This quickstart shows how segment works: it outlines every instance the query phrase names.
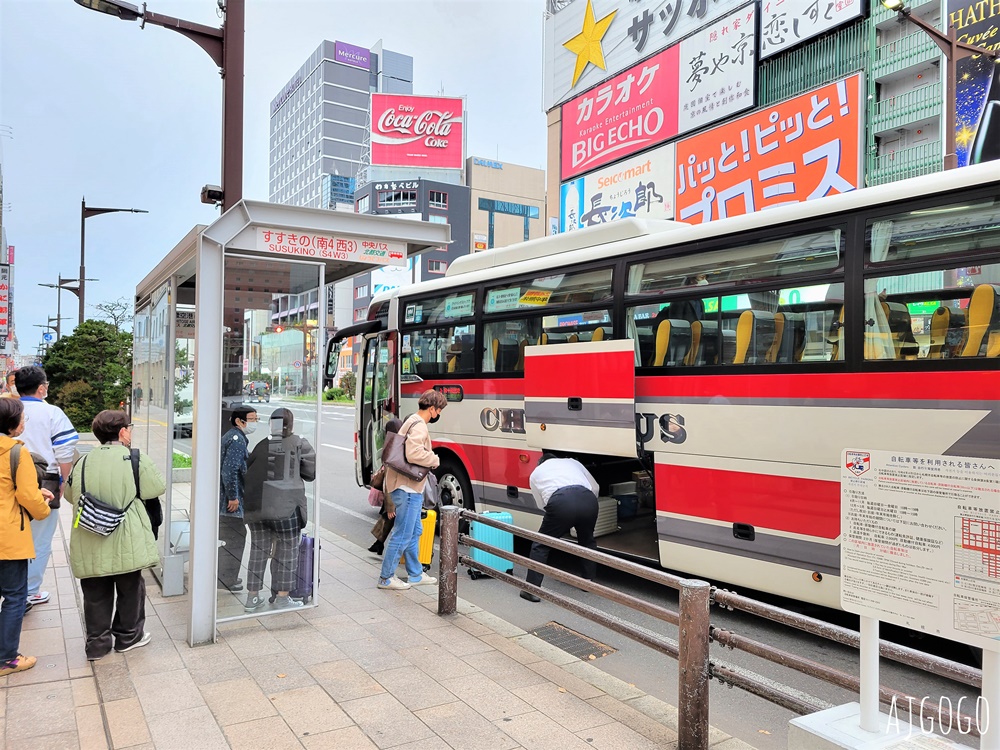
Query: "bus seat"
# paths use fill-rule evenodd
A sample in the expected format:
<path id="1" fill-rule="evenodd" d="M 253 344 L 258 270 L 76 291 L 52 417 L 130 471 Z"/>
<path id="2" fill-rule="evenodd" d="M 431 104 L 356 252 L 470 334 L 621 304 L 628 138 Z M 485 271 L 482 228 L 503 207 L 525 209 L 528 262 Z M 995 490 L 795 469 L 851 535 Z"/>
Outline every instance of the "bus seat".
<path id="1" fill-rule="evenodd" d="M 774 361 L 784 363 L 801 362 L 805 350 L 806 338 L 806 317 L 804 313 L 784 312 L 780 314 L 783 319 L 783 325 L 776 357 Z"/>
<path id="2" fill-rule="evenodd" d="M 548 333 L 543 332 L 540 336 L 537 342 L 538 345 L 544 345 L 548 344 Z"/>
<path id="3" fill-rule="evenodd" d="M 524 368 L 525 353 L 525 349 L 528 344 L 528 339 L 522 339 L 518 346 L 519 351 L 517 360 L 514 369 L 517 372 L 523 372 Z"/>
<path id="4" fill-rule="evenodd" d="M 997 306 L 1000 299 L 997 287 L 989 284 L 981 284 L 976 287 L 969 302 L 966 328 L 967 337 L 961 353 L 961 357 L 978 357 L 983 353 L 984 343 L 988 347 L 989 339 L 988 335 L 997 324 Z"/>
<path id="5" fill-rule="evenodd" d="M 689 366 L 700 364 L 699 359 L 701 352 L 701 341 L 704 324 L 703 321 L 695 321 L 691 323 L 691 340 L 688 352 L 684 360 L 683 364 Z"/>
<path id="6" fill-rule="evenodd" d="M 1000 331 L 990 331 L 987 347 L 986 358 L 994 358 L 1000 355 Z"/>
<path id="7" fill-rule="evenodd" d="M 567 337 L 567 343 L 578 343 L 579 341 L 579 335 L 575 333 L 571 334 Z"/>
<path id="8" fill-rule="evenodd" d="M 507 373 L 515 371 L 516 365 L 519 357 L 518 344 L 510 343 L 512 344 L 500 344 L 498 348 L 498 352 L 495 359 L 495 371 L 500 372 Z"/>
<path id="9" fill-rule="evenodd" d="M 765 355 L 765 361 L 769 363 L 779 362 L 781 346 L 783 339 L 785 324 L 785 313 L 777 312 L 774 316 L 775 327 L 773 340 Z"/>
<path id="10" fill-rule="evenodd" d="M 959 309 L 941 306 L 932 314 L 929 354 L 929 358 L 950 358 L 958 355 L 962 348 L 967 331 L 965 327 L 965 312 Z"/>
<path id="11" fill-rule="evenodd" d="M 840 343 L 842 339 L 842 331 L 844 324 L 844 306 L 841 305 L 838 313 L 831 325 L 828 335 L 827 340 L 832 346 L 831 351 L 831 361 L 843 360 L 845 354 L 841 350 Z"/>
<path id="12" fill-rule="evenodd" d="M 691 338 L 690 323 L 684 320 L 669 319 L 659 322 L 656 333 L 656 345 L 653 366 L 674 365 L 682 363 L 689 349 Z"/>
<path id="13" fill-rule="evenodd" d="M 498 338 L 493 338 L 491 342 L 491 346 L 494 364 L 495 372 L 500 370 L 498 363 L 499 359 L 500 347 L 500 342 Z"/>
<path id="14" fill-rule="evenodd" d="M 904 303 L 896 302 L 882 301 L 882 306 L 889 324 L 896 359 L 915 359 L 919 351 L 919 346 L 913 335 L 911 318 L 908 309 Z"/>
<path id="15" fill-rule="evenodd" d="M 716 363 L 723 362 L 732 362 L 735 356 L 737 345 L 737 332 L 731 329 L 723 329 L 721 332 L 721 352 L 717 353 Z"/>
<path id="16" fill-rule="evenodd" d="M 736 344 L 736 335 L 735 331 L 725 329 L 720 332 L 718 320 L 707 321 L 703 320 L 692 323 L 692 331 L 697 330 L 697 350 L 694 358 L 688 360 L 691 364 L 700 365 L 714 365 L 730 361 L 735 354 Z M 694 340 L 695 333 L 691 333 Z"/>
<path id="17" fill-rule="evenodd" d="M 457 371 L 457 367 L 460 355 L 456 354 L 452 354 L 454 355 L 449 355 L 447 363 L 447 373 L 453 373 Z"/>
<path id="18" fill-rule="evenodd" d="M 775 314 L 767 311 L 751 310 L 746 310 L 741 313 L 737 324 L 736 335 L 736 349 L 732 363 L 737 364 L 755 364 L 763 362 L 775 338 Z"/>
<path id="19" fill-rule="evenodd" d="M 605 332 L 603 327 L 598 327 L 593 332 L 591 341 L 603 341 L 605 338 Z"/>

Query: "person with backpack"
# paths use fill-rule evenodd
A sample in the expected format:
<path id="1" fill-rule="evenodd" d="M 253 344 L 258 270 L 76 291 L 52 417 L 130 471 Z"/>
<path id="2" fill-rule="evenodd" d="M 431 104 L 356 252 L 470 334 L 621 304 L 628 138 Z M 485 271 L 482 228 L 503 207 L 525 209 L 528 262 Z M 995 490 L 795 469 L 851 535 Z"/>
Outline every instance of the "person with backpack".
<path id="1" fill-rule="evenodd" d="M 290 409 L 280 408 L 272 412 L 270 419 L 270 437 L 255 447 L 248 462 L 244 495 L 244 512 L 251 538 L 247 575 L 247 597 L 244 610 L 251 613 L 263 606 L 266 600 L 261 594 L 265 569 L 270 558 L 272 609 L 292 609 L 302 607 L 303 602 L 291 597 L 291 592 L 296 588 L 300 537 L 301 532 L 308 522 L 308 509 L 304 482 L 315 480 L 316 453 L 307 440 L 293 433 L 294 416 Z"/>
<path id="2" fill-rule="evenodd" d="M 53 496 L 51 492 L 39 488 L 37 473 L 29 452 L 17 438 L 24 431 L 24 407 L 17 398 L 0 399 L 0 595 L 4 599 L 0 608 L 0 676 L 31 669 L 36 664 L 36 658 L 19 654 L 21 629 L 27 603 L 28 560 L 35 556 L 31 525 L 32 519 L 42 520 L 51 513 L 48 502 Z"/>
<path id="3" fill-rule="evenodd" d="M 66 496 L 72 504 L 74 522 L 70 536 L 70 561 L 73 574 L 80 582 L 83 598 L 87 660 L 96 661 L 114 650 L 120 653 L 147 645 L 152 635 L 144 631 L 146 586 L 142 571 L 158 564 L 159 556 L 147 511 L 141 498 L 159 497 L 167 488 L 163 476 L 150 458 L 131 449 L 131 424 L 125 411 L 103 410 L 93 420 L 92 431 L 101 444 L 77 462 L 69 478 Z M 95 523 L 95 518 L 112 520 L 103 528 Z"/>

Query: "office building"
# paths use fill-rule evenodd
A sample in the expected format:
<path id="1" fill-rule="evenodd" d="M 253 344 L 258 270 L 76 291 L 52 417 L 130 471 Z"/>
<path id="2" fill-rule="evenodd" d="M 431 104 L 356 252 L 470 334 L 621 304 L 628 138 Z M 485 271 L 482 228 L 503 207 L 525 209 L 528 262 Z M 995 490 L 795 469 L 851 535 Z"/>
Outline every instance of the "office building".
<path id="1" fill-rule="evenodd" d="M 477 252 L 539 238 L 548 233 L 546 214 L 545 187 L 545 171 L 482 157 L 470 156 L 466 161 L 466 182 L 471 191 L 471 252 Z"/>

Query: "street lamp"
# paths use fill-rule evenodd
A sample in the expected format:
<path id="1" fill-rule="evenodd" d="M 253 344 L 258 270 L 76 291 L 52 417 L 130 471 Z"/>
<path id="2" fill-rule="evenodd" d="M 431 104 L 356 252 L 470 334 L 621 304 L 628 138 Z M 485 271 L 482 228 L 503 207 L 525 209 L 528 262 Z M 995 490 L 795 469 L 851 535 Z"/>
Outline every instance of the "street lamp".
<path id="1" fill-rule="evenodd" d="M 73 287 L 67 285 L 78 283 L 79 279 L 63 279 L 59 274 L 57 284 L 38 283 L 38 286 L 57 289 L 57 322 L 55 327 L 57 340 L 61 338 L 60 325 L 58 321 L 62 319 L 61 312 L 61 290 L 67 290 L 79 296 L 80 292 L 79 286 Z M 84 281 L 99 281 L 99 279 L 93 278 L 89 278 Z"/>
<path id="2" fill-rule="evenodd" d="M 75 0 L 80 6 L 128 21 L 141 20 L 141 29 L 148 23 L 166 28 L 186 36 L 200 46 L 219 67 L 223 81 L 222 152 L 222 171 L 221 190 L 207 185 L 202 191 L 202 202 L 211 203 L 221 201 L 223 212 L 241 200 L 243 176 L 244 63 L 245 0 L 219 0 L 219 6 L 224 10 L 224 21 L 219 29 L 148 11 L 144 2 L 141 11 L 136 5 L 118 0 Z"/>
<path id="3" fill-rule="evenodd" d="M 37 327 L 54 331 L 56 336 L 56 340 L 59 340 L 60 320 L 63 319 L 58 317 L 54 318 L 49 315 L 47 324 L 34 324 L 34 327 Z M 50 343 L 43 340 L 43 346 L 47 349 Z M 51 325 L 55 320 L 55 326 Z"/>
<path id="4" fill-rule="evenodd" d="M 999 53 L 997 51 L 957 41 L 957 33 L 953 25 L 949 25 L 947 34 L 943 32 L 923 19 L 912 14 L 910 9 L 906 7 L 905 0 L 880 0 L 881 4 L 891 12 L 898 12 L 900 21 L 904 19 L 916 25 L 929 35 L 945 56 L 947 60 L 946 83 L 946 112 L 944 170 L 957 168 L 956 139 L 956 86 L 958 61 L 974 55 L 980 55 L 996 61 Z M 1000 74 L 1000 71 L 995 71 L 994 75 Z"/>
<path id="5" fill-rule="evenodd" d="M 78 288 L 73 290 L 79 298 L 79 325 L 85 320 L 85 281 L 96 281 L 96 279 L 87 279 L 85 268 L 85 219 L 102 214 L 118 212 L 141 213 L 149 213 L 145 210 L 132 208 L 100 208 L 87 206 L 84 197 L 81 202 L 81 238 L 79 279 L 70 281 L 79 281 Z"/>

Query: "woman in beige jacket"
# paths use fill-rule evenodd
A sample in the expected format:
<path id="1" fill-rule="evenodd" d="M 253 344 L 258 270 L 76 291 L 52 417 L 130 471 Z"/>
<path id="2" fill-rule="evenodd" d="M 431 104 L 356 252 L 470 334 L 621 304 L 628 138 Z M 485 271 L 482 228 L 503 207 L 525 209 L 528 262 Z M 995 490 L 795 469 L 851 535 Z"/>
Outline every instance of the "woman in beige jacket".
<path id="1" fill-rule="evenodd" d="M 406 589 L 413 585 L 431 585 L 437 583 L 437 579 L 425 574 L 418 558 L 419 538 L 422 532 L 421 513 L 423 505 L 423 490 L 426 479 L 417 482 L 387 466 L 383 492 L 390 498 L 395 506 L 396 515 L 393 529 L 385 544 L 384 558 L 377 588 L 397 590 Z M 439 458 L 433 451 L 427 424 L 436 422 L 447 403 L 445 396 L 437 390 L 427 390 L 420 396 L 417 413 L 407 418 L 399 429 L 399 434 L 405 437 L 406 460 L 410 463 L 434 469 L 439 465 Z M 402 554 L 408 576 L 408 583 L 396 578 L 395 573 Z"/>

